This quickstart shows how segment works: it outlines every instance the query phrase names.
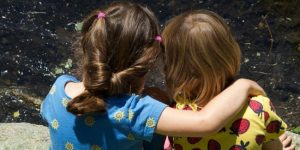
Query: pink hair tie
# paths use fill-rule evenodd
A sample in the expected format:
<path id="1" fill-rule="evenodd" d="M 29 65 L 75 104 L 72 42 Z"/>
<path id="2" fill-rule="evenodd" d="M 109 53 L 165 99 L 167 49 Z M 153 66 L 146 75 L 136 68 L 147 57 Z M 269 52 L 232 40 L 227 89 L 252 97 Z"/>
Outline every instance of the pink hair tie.
<path id="1" fill-rule="evenodd" d="M 159 35 L 158 34 L 155 38 L 155 40 L 161 43 L 162 41 L 162 37 Z"/>
<path id="2" fill-rule="evenodd" d="M 105 18 L 105 16 L 106 16 L 104 12 L 99 11 L 97 18 L 100 19 Z"/>

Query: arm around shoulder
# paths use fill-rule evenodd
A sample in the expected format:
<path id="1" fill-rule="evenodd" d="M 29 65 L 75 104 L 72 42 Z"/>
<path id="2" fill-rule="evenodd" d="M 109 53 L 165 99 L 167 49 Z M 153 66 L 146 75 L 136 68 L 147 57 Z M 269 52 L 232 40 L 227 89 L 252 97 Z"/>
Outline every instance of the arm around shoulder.
<path id="1" fill-rule="evenodd" d="M 254 82 L 250 80 L 244 79 L 240 79 L 226 89 L 210 101 L 202 110 L 198 112 L 178 110 L 170 108 L 166 108 L 162 113 L 157 125 L 156 132 L 159 133 L 174 136 L 207 136 L 213 134 L 217 132 L 233 117 L 241 110 L 243 105 L 246 103 L 248 95 L 264 94 L 263 89 Z"/>

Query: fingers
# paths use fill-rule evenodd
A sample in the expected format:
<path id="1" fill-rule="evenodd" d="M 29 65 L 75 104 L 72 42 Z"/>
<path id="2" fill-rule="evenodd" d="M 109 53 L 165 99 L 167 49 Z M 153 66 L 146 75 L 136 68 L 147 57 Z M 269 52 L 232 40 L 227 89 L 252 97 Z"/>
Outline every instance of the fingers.
<path id="1" fill-rule="evenodd" d="M 291 145 L 290 147 L 284 148 L 284 150 L 295 150 L 295 145 Z"/>
<path id="2" fill-rule="evenodd" d="M 287 134 L 285 133 L 281 135 L 280 134 L 279 138 L 282 143 L 287 137 Z"/>
<path id="3" fill-rule="evenodd" d="M 291 145 L 290 147 L 286 148 L 286 150 L 295 150 L 295 145 Z"/>
<path id="4" fill-rule="evenodd" d="M 254 96 L 261 95 L 266 96 L 266 94 L 263 88 L 254 81 L 247 79 L 239 79 L 239 81 L 244 83 L 245 84 L 249 85 L 249 94 L 250 96 Z"/>
<path id="5" fill-rule="evenodd" d="M 284 140 L 282 141 L 283 147 L 289 147 L 287 146 L 291 145 L 292 139 L 292 138 L 293 137 L 289 136 Z"/>
<path id="6" fill-rule="evenodd" d="M 279 140 L 280 140 L 283 146 L 283 150 L 295 150 L 295 145 L 292 145 L 292 137 L 288 135 L 286 133 L 282 134 L 280 137 L 279 135 Z"/>
<path id="7" fill-rule="evenodd" d="M 266 94 L 264 90 L 262 89 L 256 89 L 252 90 L 249 94 L 249 95 L 254 96 L 261 95 L 266 96 Z"/>
<path id="8" fill-rule="evenodd" d="M 257 96 L 258 95 L 262 95 L 266 96 L 266 94 L 263 88 L 260 86 L 255 82 L 254 84 L 253 82 L 253 94 Z"/>

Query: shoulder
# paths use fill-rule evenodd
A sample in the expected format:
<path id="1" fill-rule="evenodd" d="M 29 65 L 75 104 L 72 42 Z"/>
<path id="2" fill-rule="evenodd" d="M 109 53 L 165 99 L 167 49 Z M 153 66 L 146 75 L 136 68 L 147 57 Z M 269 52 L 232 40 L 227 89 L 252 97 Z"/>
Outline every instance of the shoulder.
<path id="1" fill-rule="evenodd" d="M 75 82 L 79 82 L 79 80 L 75 77 L 71 75 L 62 75 L 58 77 L 57 78 L 54 83 L 55 84 L 65 83 L 70 81 Z"/>
<path id="2" fill-rule="evenodd" d="M 53 102 L 55 101 L 53 100 L 60 99 L 63 97 L 67 97 L 65 93 L 64 87 L 66 83 L 70 81 L 75 82 L 79 82 L 75 77 L 68 75 L 62 75 L 58 77 L 55 81 L 53 85 L 52 85 L 50 90 L 44 101 L 44 106 L 45 104 L 49 104 Z"/>
<path id="3" fill-rule="evenodd" d="M 67 82 L 80 82 L 74 76 L 68 75 L 62 75 L 58 77 L 57 77 L 54 83 L 51 87 L 50 90 L 42 103 L 40 107 L 40 112 L 43 118 L 47 120 L 49 122 L 51 122 L 54 116 L 63 112 L 66 112 L 65 106 L 66 107 L 68 102 L 70 99 L 71 98 L 67 95 L 66 95 L 64 87 Z"/>
<path id="4" fill-rule="evenodd" d="M 270 100 L 269 98 L 261 95 L 259 95 L 257 96 L 251 97 L 251 101 L 252 100 L 258 101 L 262 103 L 267 102 L 271 101 Z"/>
<path id="5" fill-rule="evenodd" d="M 53 85 L 52 86 L 52 87 L 50 91 L 51 93 L 51 90 L 55 90 L 54 91 L 57 89 L 64 89 L 64 87 L 66 83 L 71 81 L 72 82 L 78 82 L 80 81 L 73 76 L 69 75 L 62 75 L 58 77 L 57 77 Z"/>
<path id="6" fill-rule="evenodd" d="M 249 103 L 249 107 L 252 111 L 253 113 L 257 114 L 258 117 L 265 123 L 269 121 L 272 118 L 277 115 L 270 99 L 267 97 L 259 95 L 260 96 L 251 97 Z"/>
<path id="7" fill-rule="evenodd" d="M 249 106 L 252 110 L 257 111 L 257 109 L 260 109 L 265 112 L 269 112 L 270 111 L 275 112 L 275 109 L 270 99 L 267 97 L 260 95 L 259 96 L 251 97 L 249 104 Z"/>
<path id="8" fill-rule="evenodd" d="M 287 127 L 287 125 L 283 120 L 276 112 L 274 107 L 270 99 L 266 97 L 262 96 L 257 96 L 251 98 L 249 106 L 253 111 L 257 110 L 258 102 L 261 104 L 265 128 L 266 136 L 266 141 L 269 141 L 275 139 L 285 131 Z"/>

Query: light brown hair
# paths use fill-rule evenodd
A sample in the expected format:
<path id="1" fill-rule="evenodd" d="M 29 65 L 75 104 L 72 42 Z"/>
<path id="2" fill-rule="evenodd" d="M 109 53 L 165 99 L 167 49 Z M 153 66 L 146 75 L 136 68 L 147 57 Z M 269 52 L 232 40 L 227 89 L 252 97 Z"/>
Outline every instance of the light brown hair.
<path id="1" fill-rule="evenodd" d="M 160 52 L 160 43 L 154 39 L 159 31 L 158 22 L 154 15 L 149 9 L 137 4 L 126 2 L 116 2 L 118 3 L 113 3 L 106 8 L 101 10 L 101 12 L 105 13 L 105 17 L 99 18 L 97 16 L 100 10 L 96 10 L 94 11 L 84 19 L 81 34 L 80 46 L 79 50 L 83 51 L 82 72 L 82 78 L 86 90 L 81 94 L 68 103 L 67 110 L 78 115 L 94 112 L 104 112 L 106 105 L 105 99 L 109 96 L 115 95 L 135 93 L 138 94 L 143 84 L 143 78 L 157 58 Z"/>
<path id="2" fill-rule="evenodd" d="M 162 34 L 163 38 L 163 43 L 165 48 L 164 52 L 164 56 L 166 80 L 169 92 L 174 99 L 178 98 L 179 95 L 190 100 L 197 101 L 198 105 L 202 106 L 219 93 L 228 85 L 232 83 L 234 77 L 238 74 L 240 66 L 240 56 L 241 54 L 239 46 L 233 37 L 227 25 L 221 17 L 215 13 L 207 10 L 197 10 L 193 11 L 187 12 L 175 17 L 168 22 Z"/>

